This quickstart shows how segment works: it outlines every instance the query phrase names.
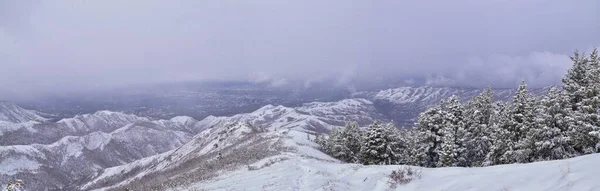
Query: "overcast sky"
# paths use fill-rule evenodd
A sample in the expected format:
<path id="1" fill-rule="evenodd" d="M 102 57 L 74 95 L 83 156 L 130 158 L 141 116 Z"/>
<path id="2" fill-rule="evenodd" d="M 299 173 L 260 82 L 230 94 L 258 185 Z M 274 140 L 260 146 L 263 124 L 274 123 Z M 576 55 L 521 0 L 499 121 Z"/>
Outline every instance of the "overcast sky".
<path id="1" fill-rule="evenodd" d="M 211 0 L 44 0 L 0 0 L 0 89 L 5 92 L 35 93 L 51 91 L 69 91 L 90 88 L 142 83 L 199 80 L 240 80 L 284 85 L 291 81 L 315 82 L 324 79 L 335 79 L 332 83 L 347 83 L 358 80 L 385 78 L 424 77 L 430 85 L 513 86 L 522 79 L 527 79 L 532 86 L 557 83 L 570 64 L 568 57 L 575 49 L 587 51 L 600 44 L 600 0 L 437 0 L 410 1 L 388 0 L 304 0 L 292 1 L 270 0 L 233 1 Z"/>

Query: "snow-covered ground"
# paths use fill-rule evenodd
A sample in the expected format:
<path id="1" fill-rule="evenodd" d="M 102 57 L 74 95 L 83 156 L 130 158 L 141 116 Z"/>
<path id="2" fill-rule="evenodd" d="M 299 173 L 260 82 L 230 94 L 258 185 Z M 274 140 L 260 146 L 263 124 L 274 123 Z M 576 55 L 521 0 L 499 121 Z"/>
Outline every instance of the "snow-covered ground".
<path id="1" fill-rule="evenodd" d="M 182 186 L 172 190 L 229 190 L 271 190 L 275 191 L 294 190 L 332 190 L 336 191 L 361 190 L 436 191 L 449 190 L 462 191 L 478 190 L 503 191 L 549 191 L 554 190 L 565 191 L 570 190 L 577 191 L 600 190 L 600 154 L 590 155 L 565 160 L 541 162 L 536 163 L 503 165 L 489 167 L 471 168 L 427 168 L 411 167 L 421 169 L 421 178 L 404 185 L 398 185 L 394 190 L 390 187 L 388 175 L 393 171 L 403 167 L 398 165 L 380 166 L 367 166 L 356 164 L 342 164 L 318 151 L 312 148 L 312 144 L 308 142 L 302 132 L 291 131 L 289 139 L 285 144 L 294 144 L 299 150 L 267 158 L 251 165 L 252 171 L 248 166 L 228 173 L 225 173 L 214 179 L 195 183 L 191 185 Z"/>

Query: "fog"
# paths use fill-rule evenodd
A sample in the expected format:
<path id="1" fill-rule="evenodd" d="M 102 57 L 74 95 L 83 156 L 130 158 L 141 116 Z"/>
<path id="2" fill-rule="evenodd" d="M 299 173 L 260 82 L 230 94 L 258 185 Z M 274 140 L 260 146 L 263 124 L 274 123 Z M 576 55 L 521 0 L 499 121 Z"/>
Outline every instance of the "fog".
<path id="1" fill-rule="evenodd" d="M 362 1 L 333 1 L 313 0 L 291 1 L 264 0 L 244 1 L 185 0 L 175 1 L 143 0 L 0 0 L 0 92 L 0 96 L 40 94 L 51 92 L 69 92 L 134 84 L 168 82 L 214 80 L 235 80 L 283 86 L 292 82 L 302 82 L 306 86 L 322 80 L 335 84 L 346 85 L 359 81 L 422 78 L 427 85 L 512 87 L 525 78 L 532 87 L 557 83 L 571 63 L 568 57 L 576 49 L 587 51 L 600 44 L 600 0 L 455 0 L 398 1 L 388 0 Z"/>

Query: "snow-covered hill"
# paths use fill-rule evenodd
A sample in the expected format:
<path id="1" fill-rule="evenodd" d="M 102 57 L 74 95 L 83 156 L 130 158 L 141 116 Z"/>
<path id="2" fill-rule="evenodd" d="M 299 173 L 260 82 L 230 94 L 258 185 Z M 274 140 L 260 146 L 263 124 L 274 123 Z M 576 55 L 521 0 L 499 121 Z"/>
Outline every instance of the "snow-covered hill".
<path id="1" fill-rule="evenodd" d="M 141 162 L 131 162 L 146 157 L 153 157 L 157 160 L 144 159 L 143 161 L 156 161 L 148 164 L 164 165 L 166 161 L 178 161 L 165 166 L 178 167 L 196 161 L 200 158 L 215 157 L 216 151 L 242 144 L 255 145 L 263 145 L 258 155 L 265 156 L 278 152 L 282 146 L 274 143 L 282 137 L 271 133 L 295 130 L 294 132 L 323 132 L 344 124 L 349 121 L 358 121 L 365 125 L 385 118 L 377 112 L 372 102 L 362 99 L 349 99 L 336 102 L 318 102 L 305 104 L 296 108 L 268 105 L 251 113 L 235 115 L 230 117 L 218 117 L 210 116 L 200 121 L 184 116 L 176 117 L 169 120 L 150 120 L 146 118 L 117 112 L 101 111 L 91 114 L 80 115 L 55 122 L 43 122 L 11 123 L 20 127 L 3 128 L 0 148 L 1 164 L 7 168 L 0 168 L 0 182 L 15 178 L 43 180 L 27 185 L 37 188 L 71 189 L 75 186 L 104 177 L 97 172 L 108 171 L 113 167 L 127 164 L 132 166 Z M 147 166 L 135 168 L 135 171 L 154 169 Z M 131 172 L 125 174 L 134 175 L 138 173 Z M 98 182 L 111 182 L 106 179 Z"/>
<path id="2" fill-rule="evenodd" d="M 219 173 L 201 167 L 206 166 L 212 166 L 218 171 L 247 165 L 266 157 L 303 148 L 295 147 L 299 144 L 311 145 L 310 137 L 314 138 L 313 133 L 327 131 L 334 127 L 342 126 L 348 121 L 359 121 L 365 125 L 383 118 L 376 113 L 372 102 L 362 99 L 349 99 L 328 103 L 318 102 L 305 104 L 296 108 L 268 105 L 251 113 L 237 115 L 229 117 L 209 117 L 199 122 L 208 128 L 182 147 L 160 155 L 147 158 L 125 165 L 107 169 L 93 180 L 83 186 L 82 189 L 102 188 L 107 185 L 114 187 L 135 187 L 142 190 L 153 188 L 160 190 L 166 185 L 177 185 L 195 182 L 199 178 L 211 178 Z M 220 152 L 223 159 L 216 160 Z M 319 157 L 328 157 L 321 153 Z M 231 162 L 227 159 L 236 159 Z"/>
<path id="3" fill-rule="evenodd" d="M 21 108 L 13 103 L 0 101 L 0 121 L 4 122 L 19 123 L 23 123 L 31 121 L 43 121 L 48 120 L 45 118 L 40 116 L 38 112 Z"/>
<path id="4" fill-rule="evenodd" d="M 263 120 L 240 120 L 247 123 L 238 123 L 222 126 L 216 126 L 201 133 L 186 145 L 164 154 L 143 159 L 126 165 L 109 168 L 81 188 L 85 190 L 90 189 L 104 190 L 118 188 L 132 188 L 136 190 L 269 190 L 277 191 L 288 190 L 420 190 L 425 191 L 448 190 L 524 190 L 528 191 L 565 190 L 600 190 L 600 183 L 597 179 L 597 173 L 600 169 L 600 155 L 590 155 L 566 160 L 521 164 L 503 165 L 479 168 L 451 168 L 421 169 L 421 178 L 404 185 L 399 185 L 394 189 L 390 189 L 387 175 L 403 166 L 367 166 L 356 164 L 344 164 L 315 149 L 316 145 L 311 141 L 314 137 L 308 126 L 282 126 L 278 123 L 267 124 L 261 128 L 251 125 L 252 121 L 257 122 Z M 269 106 L 253 113 L 233 116 L 237 119 L 262 119 L 273 114 L 268 111 L 282 109 L 273 106 Z"/>
<path id="5" fill-rule="evenodd" d="M 99 170 L 114 166 L 122 165 L 136 160 L 165 152 L 176 148 L 187 142 L 195 135 L 202 131 L 204 127 L 196 120 L 186 117 L 177 117 L 170 120 L 162 120 L 152 121 L 148 119 L 118 112 L 100 111 L 93 114 L 87 114 L 61 120 L 57 122 L 44 121 L 10 122 L 4 121 L 0 123 L 0 183 L 16 178 L 34 180 L 28 183 L 28 188 L 42 189 L 68 189 L 88 177 L 94 175 Z M 18 116 L 19 113 L 13 113 L 14 118 L 25 119 L 31 113 L 21 113 L 25 116 Z M 14 105 L 13 110 L 18 111 L 23 109 Z"/>
<path id="6" fill-rule="evenodd" d="M 209 190 L 213 191 L 254 190 L 274 191 L 301 190 L 340 191 L 354 190 L 369 191 L 385 191 L 389 190 L 406 191 L 458 191 L 473 190 L 508 191 L 591 191 L 600 190 L 600 183 L 598 177 L 600 154 L 590 155 L 566 160 L 542 162 L 527 164 L 504 165 L 479 168 L 451 168 L 421 169 L 421 178 L 404 185 L 398 185 L 394 190 L 390 187 L 388 175 L 394 170 L 402 168 L 402 166 L 367 166 L 355 164 L 343 164 L 304 157 L 292 154 L 288 154 L 269 158 L 257 163 L 264 163 L 269 160 L 278 161 L 269 166 L 256 170 L 240 169 L 222 174 L 214 179 L 177 187 L 171 190 Z"/>

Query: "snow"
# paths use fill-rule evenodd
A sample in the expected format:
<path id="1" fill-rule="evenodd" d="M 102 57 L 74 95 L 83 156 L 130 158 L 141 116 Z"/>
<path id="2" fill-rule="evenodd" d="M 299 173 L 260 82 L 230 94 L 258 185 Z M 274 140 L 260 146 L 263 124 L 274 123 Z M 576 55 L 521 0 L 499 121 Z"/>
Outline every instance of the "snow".
<path id="1" fill-rule="evenodd" d="M 38 132 L 37 131 L 33 126 L 41 123 L 37 121 L 31 121 L 20 123 L 16 123 L 4 121 L 0 121 L 0 136 L 7 132 L 16 131 L 20 129 L 24 128 L 28 131 L 34 133 Z"/>
<path id="2" fill-rule="evenodd" d="M 102 150 L 103 150 L 105 145 L 107 145 L 110 141 L 111 139 L 111 135 L 106 133 L 100 132 L 94 132 L 85 137 L 85 143 L 86 143 L 85 147 L 90 150 L 93 150 L 99 148 Z"/>
<path id="3" fill-rule="evenodd" d="M 100 110 L 102 111 L 98 111 L 93 114 L 96 115 L 117 115 L 124 114 L 120 112 L 116 112 L 107 110 Z"/>
<path id="4" fill-rule="evenodd" d="M 458 95 L 462 98 L 468 98 L 477 94 L 482 91 L 479 89 L 468 89 L 456 88 L 440 87 L 423 86 L 419 87 L 401 87 L 390 89 L 382 90 L 378 92 L 374 92 L 371 97 L 375 99 L 382 100 L 387 100 L 397 104 L 420 103 L 432 104 L 440 100 L 440 99 L 448 97 L 452 95 Z M 504 97 L 508 96 L 512 94 L 512 90 L 508 89 L 498 89 L 494 90 L 494 94 L 500 96 Z M 365 94 L 369 95 L 371 93 L 365 92 L 354 93 L 357 95 Z"/>
<path id="5" fill-rule="evenodd" d="M 600 190 L 600 181 L 597 181 L 597 173 L 600 169 L 600 154 L 596 154 L 567 160 L 522 164 L 504 165 L 480 168 L 452 168 L 422 169 L 422 177 L 405 185 L 400 185 L 394 190 L 419 191 L 450 190 L 462 191 L 467 190 L 507 190 L 516 191 L 521 190 L 525 191 L 576 190 Z M 226 174 L 207 182 L 200 182 L 185 188 L 177 188 L 173 190 L 203 189 L 210 190 L 311 190 L 392 190 L 389 185 L 387 176 L 393 171 L 401 167 L 393 165 L 385 166 L 367 166 L 355 164 L 340 164 L 309 158 L 293 156 L 288 156 L 286 160 L 280 160 L 274 164 L 255 170 L 243 169 Z M 264 164 L 265 160 L 259 163 Z"/>
<path id="6" fill-rule="evenodd" d="M 171 118 L 170 121 L 183 125 L 195 122 L 196 120 L 194 118 L 186 116 L 178 116 Z"/>
<path id="7" fill-rule="evenodd" d="M 42 165 L 34 161 L 21 156 L 22 157 L 14 158 L 9 158 L 0 161 L 0 173 L 5 175 L 12 176 L 23 171 L 34 171 L 41 167 Z"/>
<path id="8" fill-rule="evenodd" d="M 551 191 L 556 190 L 600 190 L 600 182 L 597 174 L 600 170 L 600 154 L 590 155 L 564 160 L 540 162 L 527 164 L 515 164 L 473 168 L 431 168 L 411 167 L 422 171 L 422 177 L 404 185 L 398 185 L 396 189 L 391 189 L 388 180 L 388 176 L 392 171 L 404 167 L 400 165 L 381 165 L 369 166 L 358 164 L 343 164 L 319 151 L 314 148 L 315 144 L 308 140 L 306 133 L 292 129 L 276 131 L 285 136 L 284 145 L 297 148 L 292 152 L 287 152 L 261 160 L 251 165 L 252 169 L 243 167 L 233 171 L 226 172 L 213 179 L 171 189 L 175 190 L 251 190 L 281 191 L 290 190 L 331 190 L 335 191 L 354 190 L 386 190 L 419 191 L 454 190 L 458 191 L 471 190 Z"/>
<path id="9" fill-rule="evenodd" d="M 0 121 L 4 121 L 16 123 L 24 123 L 30 121 L 40 121 L 38 122 L 46 121 L 47 119 L 38 115 L 38 112 L 31 110 L 24 109 L 13 103 L 0 101 Z"/>
<path id="10" fill-rule="evenodd" d="M 80 116 L 77 116 L 73 118 L 67 118 L 59 120 L 57 123 L 61 124 L 65 124 L 69 129 L 73 130 L 77 130 L 77 128 L 82 127 L 86 124 L 78 118 L 80 118 Z"/>
<path id="11" fill-rule="evenodd" d="M 301 107 L 296 109 L 307 112 L 312 114 L 317 113 L 324 115 L 329 115 L 340 114 L 340 111 L 353 112 L 360 111 L 360 108 L 368 107 L 374 104 L 372 102 L 364 99 L 345 99 L 340 101 L 334 102 L 314 102 L 305 104 Z"/>
<path id="12" fill-rule="evenodd" d="M 102 173 L 97 177 L 93 180 L 84 185 L 83 185 L 82 189 L 86 189 L 90 186 L 97 183 L 100 180 L 118 175 L 129 172 L 141 166 L 146 166 L 171 154 L 172 154 L 173 151 L 169 151 L 167 152 L 148 157 L 129 163 L 125 165 L 108 168 L 104 169 Z M 146 174 L 139 174 L 141 175 L 136 176 L 137 178 L 141 177 Z M 120 183 L 123 184 L 127 183 L 127 181 Z"/>

